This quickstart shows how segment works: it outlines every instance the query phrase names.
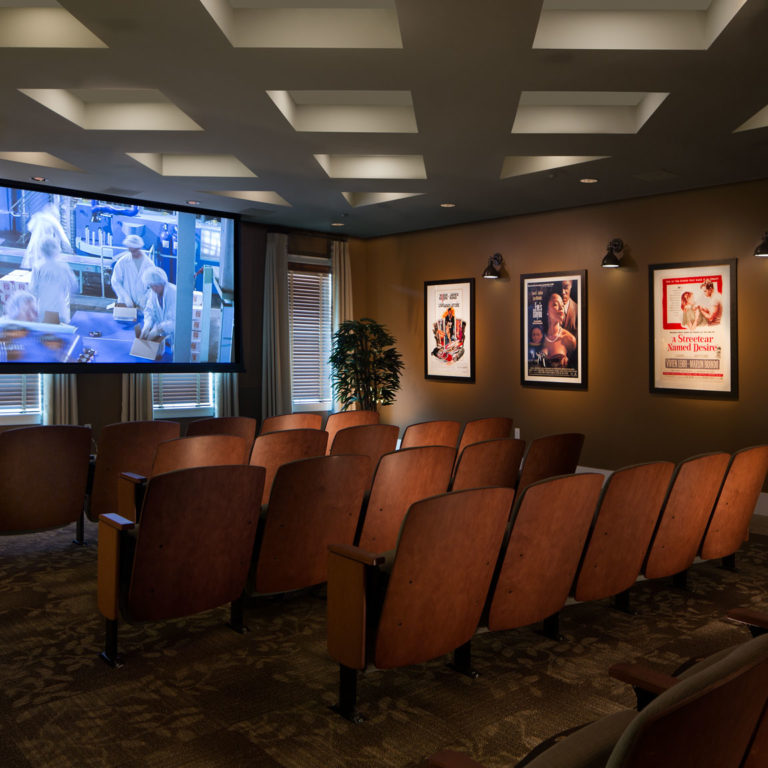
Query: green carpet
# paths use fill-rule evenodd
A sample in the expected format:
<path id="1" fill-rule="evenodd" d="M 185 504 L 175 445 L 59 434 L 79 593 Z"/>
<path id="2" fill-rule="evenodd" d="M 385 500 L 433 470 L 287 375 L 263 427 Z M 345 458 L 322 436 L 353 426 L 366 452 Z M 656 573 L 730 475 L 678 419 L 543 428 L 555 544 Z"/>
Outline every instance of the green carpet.
<path id="1" fill-rule="evenodd" d="M 489 767 L 511 766 L 540 742 L 565 729 L 632 705 L 632 692 L 605 674 L 611 663 L 642 657 L 668 672 L 686 660 L 747 639 L 747 630 L 722 619 L 731 605 L 768 607 L 768 538 L 754 537 L 738 555 L 739 573 L 724 572 L 713 562 L 693 566 L 687 593 L 660 582 L 641 582 L 632 589 L 634 617 L 611 610 L 607 601 L 569 606 L 562 613 L 563 642 L 548 640 L 529 628 L 494 634 L 478 634 L 473 642 L 473 664 L 482 676 L 474 681 L 450 671 L 444 659 L 395 671 L 370 670 L 359 678 L 359 708 L 367 721 L 354 727 L 328 709 L 336 698 L 337 668 L 325 651 L 325 603 L 315 592 L 257 601 L 247 612 L 248 634 L 241 636 L 226 627 L 226 608 L 187 619 L 141 626 L 121 625 L 120 645 L 126 666 L 114 671 L 96 657 L 103 643 L 103 622 L 96 608 L 96 527 L 87 525 L 88 547 L 72 546 L 73 529 L 0 539 L 0 765 L 4 768 L 140 768 L 193 768 L 251 766 L 298 768 L 366 768 L 376 766 L 416 766 L 421 758 L 445 746 L 465 751 Z"/>

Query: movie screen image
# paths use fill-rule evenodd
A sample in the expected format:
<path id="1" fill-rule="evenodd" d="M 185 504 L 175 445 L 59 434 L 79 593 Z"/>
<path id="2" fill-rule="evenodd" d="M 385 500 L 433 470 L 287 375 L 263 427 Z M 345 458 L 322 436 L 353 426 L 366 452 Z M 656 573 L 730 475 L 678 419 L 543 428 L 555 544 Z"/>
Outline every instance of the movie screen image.
<path id="1" fill-rule="evenodd" d="M 127 200 L 101 200 L 68 191 L 18 187 L 12 182 L 0 182 L 0 362 L 19 370 L 56 370 L 61 364 L 84 364 L 124 370 L 147 365 L 156 370 L 233 369 L 238 361 L 235 340 L 235 246 L 237 219 L 232 215 L 176 208 Z"/>

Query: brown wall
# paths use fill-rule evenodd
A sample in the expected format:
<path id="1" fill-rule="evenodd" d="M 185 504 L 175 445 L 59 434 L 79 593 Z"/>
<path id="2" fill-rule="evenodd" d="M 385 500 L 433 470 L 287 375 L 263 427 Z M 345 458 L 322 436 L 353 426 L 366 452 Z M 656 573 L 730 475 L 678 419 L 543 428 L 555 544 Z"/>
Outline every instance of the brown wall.
<path id="1" fill-rule="evenodd" d="M 383 420 L 402 426 L 431 418 L 469 419 L 490 415 L 512 415 L 524 439 L 560 431 L 583 431 L 587 436 L 581 461 L 585 465 L 610 469 L 652 459 L 677 459 L 715 449 L 731 450 L 768 440 L 768 410 L 765 405 L 768 364 L 763 344 L 768 290 L 768 262 L 751 256 L 768 224 L 768 180 L 382 238 L 351 243 L 356 317 L 367 315 L 385 324 L 395 336 L 407 366 L 397 402 L 383 411 Z M 740 396 L 736 401 L 649 394 L 648 264 L 737 258 Z M 588 270 L 588 350 L 589 382 L 588 391 L 543 390 L 520 385 L 520 277 L 521 273 Z M 423 281 L 476 277 L 476 384 L 424 380 Z M 607 270 L 599 268 L 608 240 L 620 236 L 627 245 L 623 269 Z M 497 251 L 503 254 L 507 278 L 495 281 L 479 279 L 489 257 Z"/>

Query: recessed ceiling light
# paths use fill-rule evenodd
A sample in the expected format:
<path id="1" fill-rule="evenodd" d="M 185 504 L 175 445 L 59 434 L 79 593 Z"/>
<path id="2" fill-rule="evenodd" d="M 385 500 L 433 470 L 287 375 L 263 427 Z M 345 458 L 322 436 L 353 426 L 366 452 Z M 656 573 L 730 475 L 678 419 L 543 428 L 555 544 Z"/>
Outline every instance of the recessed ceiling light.
<path id="1" fill-rule="evenodd" d="M 456 203 L 445 202 L 440 204 L 440 207 L 445 208 L 451 208 L 456 207 Z"/>
<path id="2" fill-rule="evenodd" d="M 46 181 L 46 177 L 38 176 L 33 176 L 32 175 L 31 180 L 37 182 L 44 182 Z"/>
<path id="3" fill-rule="evenodd" d="M 345 226 L 344 222 L 343 222 L 333 221 L 335 222 L 331 222 L 331 226 L 336 227 L 341 227 Z"/>
<path id="4" fill-rule="evenodd" d="M 579 179 L 580 183 L 587 184 L 591 184 L 598 183 L 598 179 L 596 178 L 581 178 L 583 179 Z"/>
<path id="5" fill-rule="evenodd" d="M 193 206 L 200 205 L 200 201 L 196 200 L 187 200 L 186 203 Z"/>

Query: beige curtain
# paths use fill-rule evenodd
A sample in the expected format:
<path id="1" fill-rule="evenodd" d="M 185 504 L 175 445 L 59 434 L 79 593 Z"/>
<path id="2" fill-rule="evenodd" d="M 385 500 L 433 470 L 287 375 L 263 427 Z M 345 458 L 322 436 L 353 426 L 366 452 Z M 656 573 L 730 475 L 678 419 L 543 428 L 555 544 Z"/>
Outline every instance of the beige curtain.
<path id="1" fill-rule="evenodd" d="M 350 261 L 348 243 L 340 241 L 333 241 L 331 245 L 331 260 L 333 284 L 332 309 L 333 315 L 333 331 L 335 332 L 342 322 L 354 319 L 352 285 Z"/>
<path id="2" fill-rule="evenodd" d="M 214 388 L 215 416 L 220 417 L 239 416 L 238 387 L 238 382 L 237 373 L 228 373 L 216 373 L 214 376 Z"/>
<path id="3" fill-rule="evenodd" d="M 122 374 L 122 398 L 121 421 L 140 421 L 153 419 L 151 374 L 134 373 L 136 374 Z"/>
<path id="4" fill-rule="evenodd" d="M 263 321 L 262 419 L 291 411 L 290 380 L 290 353 L 288 333 L 287 247 L 287 238 L 285 234 L 269 233 L 267 237 Z"/>
<path id="5" fill-rule="evenodd" d="M 332 241 L 331 246 L 332 288 L 333 292 L 332 299 L 332 333 L 336 332 L 342 322 L 354 319 L 351 272 L 348 243 L 340 241 Z M 338 412 L 342 408 L 340 401 L 335 401 L 333 410 Z"/>
<path id="6" fill-rule="evenodd" d="M 75 374 L 45 374 L 43 381 L 44 403 L 44 425 L 78 425 L 77 385 L 77 379 Z"/>

